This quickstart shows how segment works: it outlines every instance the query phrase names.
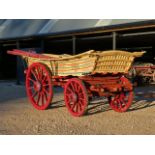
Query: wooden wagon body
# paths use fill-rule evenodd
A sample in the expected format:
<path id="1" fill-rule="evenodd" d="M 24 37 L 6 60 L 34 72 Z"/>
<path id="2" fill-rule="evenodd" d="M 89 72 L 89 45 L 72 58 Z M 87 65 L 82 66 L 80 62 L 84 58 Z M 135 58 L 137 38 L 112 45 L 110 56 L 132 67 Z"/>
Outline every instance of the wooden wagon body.
<path id="1" fill-rule="evenodd" d="M 131 67 L 134 58 L 142 56 L 144 52 L 136 52 L 132 53 L 123 51 L 96 51 L 92 50 L 84 53 L 73 56 L 69 55 L 38 54 L 34 53 L 27 52 L 19 50 L 14 50 L 12 51 L 8 51 L 8 54 L 16 55 L 20 56 L 26 61 L 27 67 L 25 71 L 26 75 L 26 86 L 27 94 L 33 106 L 38 109 L 41 110 L 48 108 L 51 102 L 53 94 L 52 86 L 60 86 L 64 88 L 64 98 L 66 106 L 71 114 L 74 116 L 81 116 L 86 112 L 89 101 L 91 99 L 95 96 L 103 96 L 107 98 L 112 109 L 118 112 L 123 112 L 127 110 L 132 103 L 133 95 L 133 90 L 132 85 L 129 80 L 125 76 Z"/>

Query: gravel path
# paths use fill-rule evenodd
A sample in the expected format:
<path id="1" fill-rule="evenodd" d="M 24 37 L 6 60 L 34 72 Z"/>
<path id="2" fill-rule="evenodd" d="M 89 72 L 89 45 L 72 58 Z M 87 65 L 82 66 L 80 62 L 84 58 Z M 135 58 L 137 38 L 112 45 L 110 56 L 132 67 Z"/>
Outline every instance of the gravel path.
<path id="1" fill-rule="evenodd" d="M 88 108 L 88 112 L 85 116 L 78 118 L 72 117 L 65 107 L 63 99 L 63 91 L 57 88 L 54 90 L 55 94 L 52 105 L 48 110 L 42 111 L 35 110 L 31 105 L 27 99 L 24 86 L 18 86 L 13 83 L 0 82 L 0 134 L 43 134 L 66 135 L 71 134 L 86 135 L 111 134 L 155 134 L 155 86 L 140 87 L 135 89 L 136 94 L 135 99 L 131 107 L 128 112 L 122 113 L 117 113 L 110 109 L 106 99 L 100 99 L 90 103 Z"/>

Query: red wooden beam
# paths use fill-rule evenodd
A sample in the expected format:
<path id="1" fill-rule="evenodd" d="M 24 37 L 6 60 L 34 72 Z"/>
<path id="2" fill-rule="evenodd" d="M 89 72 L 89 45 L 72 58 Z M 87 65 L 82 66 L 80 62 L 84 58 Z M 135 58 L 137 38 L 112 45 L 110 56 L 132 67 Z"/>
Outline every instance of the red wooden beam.
<path id="1" fill-rule="evenodd" d="M 7 51 L 7 53 L 13 55 L 24 56 L 29 57 L 42 59 L 49 60 L 57 60 L 57 59 L 52 57 L 41 54 L 39 54 L 32 52 L 28 52 L 16 49 L 15 49 L 11 51 Z"/>

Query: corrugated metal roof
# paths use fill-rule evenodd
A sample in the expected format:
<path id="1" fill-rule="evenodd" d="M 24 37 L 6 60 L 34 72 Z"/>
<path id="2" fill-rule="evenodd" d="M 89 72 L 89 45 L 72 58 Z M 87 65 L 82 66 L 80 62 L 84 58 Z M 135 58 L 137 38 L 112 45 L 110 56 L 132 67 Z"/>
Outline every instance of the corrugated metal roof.
<path id="1" fill-rule="evenodd" d="M 67 31 L 73 31 L 90 28 L 109 26 L 121 24 L 124 24 L 136 22 L 146 21 L 146 19 L 128 19 L 130 20 L 124 19 L 5 19 L 1 19 L 0 22 L 0 39 L 11 38 L 21 37 L 33 35 L 38 35 L 42 34 L 55 33 L 59 32 L 59 33 Z"/>

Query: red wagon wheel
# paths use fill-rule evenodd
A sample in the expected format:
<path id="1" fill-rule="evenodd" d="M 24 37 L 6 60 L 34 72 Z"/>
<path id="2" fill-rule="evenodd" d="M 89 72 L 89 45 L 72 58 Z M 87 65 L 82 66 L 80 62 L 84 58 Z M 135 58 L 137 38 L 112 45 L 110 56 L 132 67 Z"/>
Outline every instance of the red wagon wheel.
<path id="1" fill-rule="evenodd" d="M 127 110 L 130 106 L 132 104 L 133 98 L 133 91 L 131 90 L 126 90 L 124 89 L 123 91 L 119 93 L 114 96 L 112 96 L 108 98 L 109 100 L 110 107 L 115 111 L 118 112 L 123 112 L 127 111 Z M 127 78 L 123 77 L 122 79 L 121 77 L 121 82 L 130 83 L 130 82 Z"/>
<path id="2" fill-rule="evenodd" d="M 46 66 L 40 63 L 33 63 L 28 69 L 26 76 L 26 89 L 28 97 L 30 101 L 35 108 L 39 110 L 43 110 L 47 109 L 51 102 L 53 95 L 52 85 L 51 80 L 51 76 L 49 71 Z"/>
<path id="3" fill-rule="evenodd" d="M 81 80 L 76 78 L 75 78 L 68 80 L 68 81 L 65 86 L 64 93 L 64 98 L 66 106 L 71 114 L 74 116 L 82 116 L 85 112 L 87 108 L 88 102 L 88 98 L 87 91 L 85 86 Z"/>

